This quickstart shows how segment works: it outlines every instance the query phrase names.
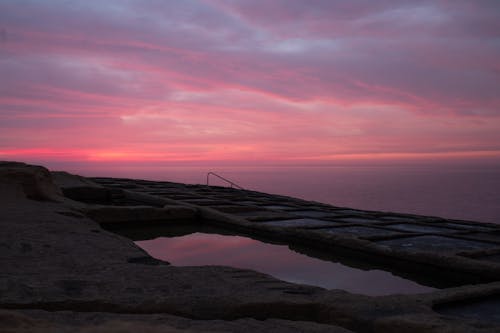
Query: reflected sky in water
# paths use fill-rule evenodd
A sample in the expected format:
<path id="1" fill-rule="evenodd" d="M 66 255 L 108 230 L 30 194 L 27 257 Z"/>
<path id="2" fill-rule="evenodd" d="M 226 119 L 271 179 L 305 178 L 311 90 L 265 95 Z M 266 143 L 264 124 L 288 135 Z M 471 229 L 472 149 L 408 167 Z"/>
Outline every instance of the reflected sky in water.
<path id="1" fill-rule="evenodd" d="M 339 263 L 335 263 L 314 258 L 292 251 L 287 246 L 264 243 L 247 237 L 200 233 L 199 232 L 178 237 L 160 237 L 152 240 L 136 241 L 137 244 L 155 258 L 165 260 L 177 266 L 223 265 L 256 270 L 286 281 L 318 286 L 328 289 L 342 289 L 350 292 L 375 296 L 393 294 L 411 294 L 432 291 L 433 288 L 420 285 L 412 281 L 398 277 L 388 272 L 379 270 L 363 270 L 346 266 Z"/>

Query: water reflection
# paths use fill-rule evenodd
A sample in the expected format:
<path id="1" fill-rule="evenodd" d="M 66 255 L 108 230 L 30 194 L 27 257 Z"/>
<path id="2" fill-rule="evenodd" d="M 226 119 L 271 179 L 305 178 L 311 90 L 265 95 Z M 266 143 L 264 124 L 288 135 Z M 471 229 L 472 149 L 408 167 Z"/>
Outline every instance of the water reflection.
<path id="1" fill-rule="evenodd" d="M 368 270 L 359 269 L 332 262 L 310 257 L 293 251 L 284 245 L 270 244 L 246 237 L 241 236 L 214 234 L 199 232 L 195 232 L 187 235 L 170 237 L 161 237 L 149 240 L 136 241 L 137 244 L 155 258 L 165 260 L 177 266 L 223 265 L 260 271 L 286 281 L 314 285 L 329 289 L 342 289 L 350 292 L 368 295 L 408 294 L 432 291 L 434 288 L 423 286 L 415 282 L 394 275 L 388 272 L 376 269 Z"/>

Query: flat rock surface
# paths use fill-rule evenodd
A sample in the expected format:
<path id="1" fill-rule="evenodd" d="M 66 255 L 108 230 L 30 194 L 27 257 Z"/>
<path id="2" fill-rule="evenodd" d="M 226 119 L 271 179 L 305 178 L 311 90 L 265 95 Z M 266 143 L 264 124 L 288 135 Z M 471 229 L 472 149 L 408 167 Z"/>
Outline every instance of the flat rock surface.
<path id="1" fill-rule="evenodd" d="M 337 246 L 369 254 L 387 261 L 399 262 L 403 260 L 421 266 L 419 270 L 424 271 L 438 267 L 449 274 L 463 277 L 462 284 L 495 281 L 500 278 L 500 264 L 495 259 L 500 253 L 500 224 L 496 224 L 444 219 L 437 217 L 387 212 L 367 211 L 334 206 L 287 197 L 245 190 L 199 185 L 190 185 L 127 179 L 95 178 L 94 181 L 110 189 L 133 186 L 133 191 L 172 201 L 179 205 L 183 204 L 196 207 L 204 220 L 231 228 L 299 242 L 322 248 Z"/>
<path id="2" fill-rule="evenodd" d="M 39 333 L 44 332 L 72 333 L 76 331 L 83 333 L 109 333 L 138 332 L 147 333 L 180 332 L 257 332 L 271 332 L 294 333 L 306 332 L 317 333 L 321 332 L 344 333 L 353 332 L 344 328 L 310 322 L 293 321 L 277 319 L 258 320 L 250 318 L 237 319 L 232 321 L 220 320 L 196 320 L 165 314 L 152 314 L 148 315 L 134 314 L 116 314 L 101 312 L 79 312 L 63 311 L 51 312 L 40 310 L 4 311 L 0 311 L 0 328 L 3 333 L 13 332 Z"/>
<path id="3" fill-rule="evenodd" d="M 0 163 L 0 168 L 10 168 L 0 173 L 0 226 L 0 268 L 0 328 L 2 332 L 73 331 L 77 328 L 83 332 L 233 331 L 320 332 L 401 332 L 401 326 L 412 332 L 498 332 L 498 325 L 494 322 L 479 323 L 454 316 L 445 316 L 433 310 L 434 305 L 486 295 L 500 294 L 500 283 L 454 288 L 424 295 L 375 297 L 356 295 L 336 290 L 330 291 L 315 287 L 288 283 L 259 272 L 220 266 L 176 267 L 152 258 L 129 239 L 105 230 L 86 214 L 98 205 L 76 202 L 64 197 L 44 168 Z M 101 179 L 101 186 L 124 190 L 106 198 L 113 207 L 113 200 L 130 200 L 141 203 L 150 202 L 153 206 L 177 204 L 196 209 L 198 217 L 212 214 L 232 223 L 265 224 L 217 210 L 182 202 L 178 197 L 201 199 L 207 196 L 201 191 L 185 191 L 186 187 L 181 184 Z M 85 181 L 71 181 L 70 176 L 64 175 L 65 188 L 93 186 Z M 263 201 L 262 196 L 254 193 L 239 193 L 236 197 L 241 201 L 246 200 Z M 300 211 L 296 218 L 303 218 L 304 211 L 323 211 L 332 216 L 327 206 L 314 206 Z M 235 199 L 234 192 L 221 190 L 219 200 Z M 278 197 L 267 196 L 266 204 L 281 205 Z M 140 195 L 127 192 L 132 189 L 142 189 Z M 300 205 L 299 200 L 285 205 Z M 177 193 L 177 199 L 172 199 L 170 193 Z M 271 211 L 275 217 L 280 211 Z"/>

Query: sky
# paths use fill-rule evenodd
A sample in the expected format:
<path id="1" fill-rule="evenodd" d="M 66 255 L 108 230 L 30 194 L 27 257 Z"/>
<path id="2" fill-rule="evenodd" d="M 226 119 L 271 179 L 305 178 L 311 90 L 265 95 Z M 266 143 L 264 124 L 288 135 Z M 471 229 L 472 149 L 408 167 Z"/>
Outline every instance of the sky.
<path id="1" fill-rule="evenodd" d="M 500 158 L 500 0 L 413 1 L 367 0 L 261 0 L 87 0 L 0 0 L 0 159 L 52 163 L 68 161 L 91 163 L 250 163 L 334 163 L 345 160 L 408 159 L 412 160 L 453 159 L 475 160 Z"/>

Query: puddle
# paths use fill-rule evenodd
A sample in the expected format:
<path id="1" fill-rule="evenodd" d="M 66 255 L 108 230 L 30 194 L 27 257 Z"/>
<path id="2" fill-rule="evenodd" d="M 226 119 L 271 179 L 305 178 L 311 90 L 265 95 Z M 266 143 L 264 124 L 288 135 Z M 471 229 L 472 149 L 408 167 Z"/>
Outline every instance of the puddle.
<path id="1" fill-rule="evenodd" d="M 188 266 L 221 265 L 251 269 L 271 275 L 279 279 L 291 282 L 318 286 L 328 289 L 340 289 L 355 293 L 374 296 L 394 294 L 413 294 L 433 291 L 434 289 L 394 275 L 389 272 L 375 269 L 365 270 L 351 267 L 338 263 L 314 258 L 292 251 L 289 246 L 265 243 L 248 237 L 197 232 L 186 235 L 170 237 L 160 237 L 149 240 L 136 241 L 136 244 L 145 250 L 153 257 L 167 261 L 176 266 Z"/>

